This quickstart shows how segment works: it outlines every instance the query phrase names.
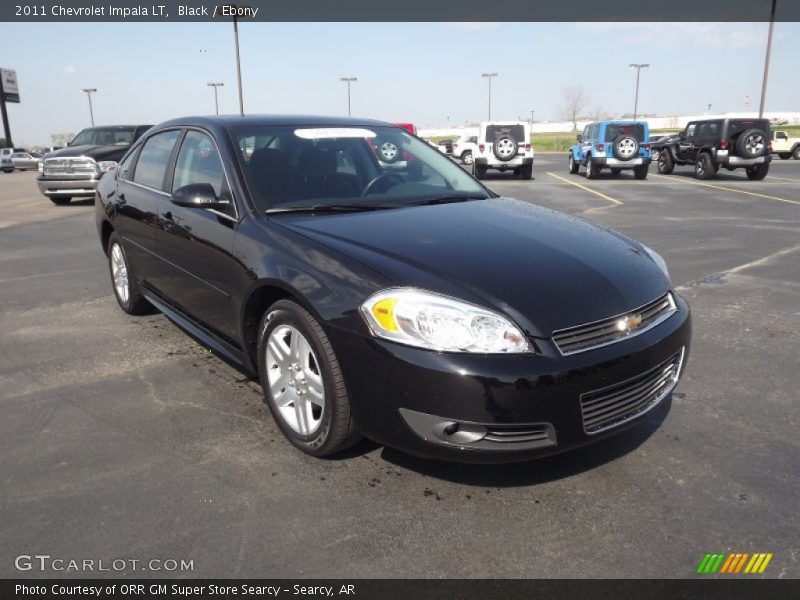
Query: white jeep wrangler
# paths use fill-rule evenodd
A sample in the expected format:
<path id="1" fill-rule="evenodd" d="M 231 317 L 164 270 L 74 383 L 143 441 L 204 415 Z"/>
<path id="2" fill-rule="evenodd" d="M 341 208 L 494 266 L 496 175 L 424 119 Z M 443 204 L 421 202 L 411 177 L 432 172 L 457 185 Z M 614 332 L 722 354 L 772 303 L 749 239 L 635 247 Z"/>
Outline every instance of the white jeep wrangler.
<path id="1" fill-rule="evenodd" d="M 473 175 L 478 179 L 483 179 L 488 168 L 503 171 L 511 170 L 523 179 L 531 180 L 533 170 L 534 152 L 530 142 L 531 129 L 529 123 L 522 121 L 491 121 L 493 122 L 481 122 L 477 139 L 477 148 L 473 162 Z"/>

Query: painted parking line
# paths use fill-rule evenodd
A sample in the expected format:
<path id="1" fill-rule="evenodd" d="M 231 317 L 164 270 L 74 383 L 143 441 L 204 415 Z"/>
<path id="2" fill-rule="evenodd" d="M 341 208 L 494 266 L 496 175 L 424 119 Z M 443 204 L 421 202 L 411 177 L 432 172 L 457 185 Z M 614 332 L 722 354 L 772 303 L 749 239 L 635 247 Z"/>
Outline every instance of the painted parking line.
<path id="1" fill-rule="evenodd" d="M 776 179 L 784 181 L 795 182 L 800 182 L 800 179 L 795 179 L 782 177 L 772 176 L 768 176 L 767 179 Z"/>
<path id="2" fill-rule="evenodd" d="M 622 202 L 600 192 L 570 180 L 566 179 L 551 172 L 548 172 L 547 174 L 561 181 L 575 186 L 581 189 L 598 196 L 610 202 L 615 205 L 622 205 Z"/>
<path id="3" fill-rule="evenodd" d="M 696 181 L 653 174 L 652 177 L 656 177 L 660 179 L 672 181 L 690 185 L 695 185 L 719 190 L 728 191 L 741 194 L 798 205 L 800 205 L 800 201 L 773 196 L 749 191 Z"/>

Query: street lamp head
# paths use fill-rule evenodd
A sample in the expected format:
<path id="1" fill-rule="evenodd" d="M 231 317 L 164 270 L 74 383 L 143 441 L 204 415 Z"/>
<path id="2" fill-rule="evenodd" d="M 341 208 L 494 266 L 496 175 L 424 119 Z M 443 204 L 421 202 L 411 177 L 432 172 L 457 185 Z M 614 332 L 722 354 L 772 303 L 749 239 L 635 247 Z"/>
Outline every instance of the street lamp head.
<path id="1" fill-rule="evenodd" d="M 207 86 L 216 87 L 221 87 L 225 85 L 224 83 L 220 82 L 214 82 L 210 83 L 207 83 Z"/>
<path id="2" fill-rule="evenodd" d="M 340 80 L 344 82 L 351 82 L 359 80 L 356 78 L 358 77 L 352 76 L 348 77 L 341 77 Z"/>
<path id="3" fill-rule="evenodd" d="M 499 74 L 495 72 L 492 73 L 482 73 L 481 76 L 485 78 L 490 77 L 495 77 Z"/>
<path id="4" fill-rule="evenodd" d="M 81 90 L 82 92 L 91 93 L 97 92 L 97 89 L 95 88 L 82 88 Z"/>
<path id="5" fill-rule="evenodd" d="M 637 69 L 650 67 L 650 64 L 644 63 L 636 64 L 638 63 L 631 63 L 628 68 L 637 68 Z"/>

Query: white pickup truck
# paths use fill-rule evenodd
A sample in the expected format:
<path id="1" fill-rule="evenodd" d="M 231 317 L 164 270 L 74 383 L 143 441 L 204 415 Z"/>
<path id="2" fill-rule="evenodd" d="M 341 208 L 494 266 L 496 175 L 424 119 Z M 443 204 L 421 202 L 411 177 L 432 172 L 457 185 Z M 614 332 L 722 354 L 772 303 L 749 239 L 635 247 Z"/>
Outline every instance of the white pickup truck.
<path id="1" fill-rule="evenodd" d="M 780 130 L 772 131 L 772 153 L 777 154 L 782 159 L 787 159 L 792 158 L 800 160 L 800 138 L 796 137 L 790 137 L 787 131 Z"/>

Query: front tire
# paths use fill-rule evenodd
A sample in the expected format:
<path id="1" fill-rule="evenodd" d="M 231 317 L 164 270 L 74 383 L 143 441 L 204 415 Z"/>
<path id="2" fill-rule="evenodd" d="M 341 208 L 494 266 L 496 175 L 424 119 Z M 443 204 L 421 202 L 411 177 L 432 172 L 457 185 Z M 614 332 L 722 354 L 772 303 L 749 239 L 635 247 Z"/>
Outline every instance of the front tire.
<path id="1" fill-rule="evenodd" d="M 799 145 L 794 148 L 792 155 L 795 160 L 800 160 L 800 145 Z"/>
<path id="2" fill-rule="evenodd" d="M 657 169 L 660 174 L 664 175 L 668 175 L 672 173 L 674 169 L 674 161 L 669 151 L 665 148 L 659 152 L 657 164 Z"/>
<path id="3" fill-rule="evenodd" d="M 261 320 L 258 339 L 258 369 L 265 400 L 282 432 L 296 448 L 312 456 L 325 456 L 339 452 L 356 443 L 361 437 L 351 416 L 350 403 L 341 369 L 332 347 L 322 327 L 310 313 L 293 301 L 281 300 L 272 305 Z"/>
<path id="4" fill-rule="evenodd" d="M 782 152 L 778 154 L 780 158 L 780 159 L 785 160 L 792 158 L 792 153 L 790 152 Z"/>
<path id="5" fill-rule="evenodd" d="M 70 197 L 49 197 L 52 203 L 58 206 L 62 206 L 66 205 L 70 203 L 72 198 Z"/>
<path id="6" fill-rule="evenodd" d="M 120 307 L 124 312 L 130 315 L 141 315 L 147 313 L 151 308 L 149 302 L 144 298 L 132 272 L 120 238 L 116 233 L 112 233 L 108 240 L 107 254 L 114 293 Z"/>

